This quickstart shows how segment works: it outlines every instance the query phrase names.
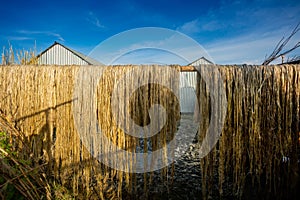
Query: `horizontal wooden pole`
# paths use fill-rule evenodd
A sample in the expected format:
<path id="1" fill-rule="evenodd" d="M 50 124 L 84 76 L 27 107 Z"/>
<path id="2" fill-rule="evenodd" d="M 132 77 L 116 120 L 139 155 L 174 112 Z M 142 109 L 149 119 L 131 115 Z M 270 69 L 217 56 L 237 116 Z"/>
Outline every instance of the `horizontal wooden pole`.
<path id="1" fill-rule="evenodd" d="M 195 66 L 180 66 L 181 70 L 181 72 L 192 72 L 197 70 L 193 67 Z"/>

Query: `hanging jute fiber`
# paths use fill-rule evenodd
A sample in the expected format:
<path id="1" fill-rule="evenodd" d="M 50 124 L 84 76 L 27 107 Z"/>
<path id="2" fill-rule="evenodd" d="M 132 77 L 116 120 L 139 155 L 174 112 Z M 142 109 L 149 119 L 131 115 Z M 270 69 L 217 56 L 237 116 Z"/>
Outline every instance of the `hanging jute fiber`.
<path id="1" fill-rule="evenodd" d="M 180 74 L 180 66 L 164 66 L 148 65 L 142 66 L 127 65 L 123 66 L 94 67 L 103 72 L 98 80 L 91 76 L 78 82 L 78 76 L 82 71 L 82 66 L 0 66 L 0 109 L 2 117 L 0 131 L 9 133 L 11 144 L 22 159 L 32 161 L 28 164 L 33 168 L 43 164 L 43 172 L 51 185 L 47 189 L 47 198 L 62 198 L 61 194 L 67 191 L 69 196 L 78 199 L 124 199 L 135 196 L 136 189 L 141 183 L 137 181 L 137 174 L 133 172 L 140 163 L 129 153 L 141 152 L 148 153 L 164 148 L 173 138 L 177 130 L 180 117 L 180 103 L 178 98 Z M 294 198 L 299 188 L 299 145 L 300 123 L 300 65 L 280 65 L 276 66 L 216 66 L 217 74 L 213 71 L 209 74 L 209 79 L 223 82 L 227 103 L 225 120 L 218 142 L 206 156 L 199 161 L 202 177 L 198 183 L 202 189 L 202 195 L 198 198 L 227 197 L 229 192 L 235 198 L 245 198 L 252 196 L 268 199 Z M 216 113 L 212 113 L 211 107 L 213 100 L 203 74 L 199 74 L 196 89 L 199 113 L 198 143 L 202 144 L 210 123 L 218 123 L 211 120 Z M 115 162 L 118 154 L 112 154 L 111 147 L 97 144 L 105 144 L 97 139 L 98 132 L 78 131 L 76 120 L 92 126 L 95 121 L 103 135 L 111 141 L 116 147 L 127 152 L 129 162 L 119 164 L 124 170 L 118 170 L 99 161 L 98 155 L 110 154 L 109 162 Z M 157 129 L 160 119 L 150 118 L 149 109 L 154 105 L 161 105 L 165 108 L 166 120 L 164 126 L 156 135 L 143 139 L 127 134 L 118 124 L 118 119 L 124 119 L 124 126 L 130 128 L 131 121 L 142 127 L 149 126 L 149 130 Z M 150 173 L 144 173 L 142 182 L 145 195 L 149 184 L 154 184 Z M 167 182 L 172 180 L 168 176 L 177 172 L 169 172 L 166 166 L 161 171 L 162 180 Z M 114 104 L 113 94 L 118 94 L 118 100 L 129 99 L 126 109 L 119 104 Z M 172 152 L 163 151 L 160 159 L 164 162 L 173 157 Z M 94 105 L 81 103 L 79 99 L 92 98 L 96 101 Z M 73 94 L 77 87 L 82 87 L 82 98 L 78 98 Z M 152 166 L 156 158 L 144 161 L 144 166 Z M 148 81 L 132 92 L 136 82 Z M 88 108 L 92 108 L 94 116 L 84 111 Z M 58 187 L 63 188 L 59 194 L 54 192 Z M 77 111 L 83 113 L 78 120 L 76 116 Z M 130 74 L 131 78 L 124 79 L 125 74 Z"/>

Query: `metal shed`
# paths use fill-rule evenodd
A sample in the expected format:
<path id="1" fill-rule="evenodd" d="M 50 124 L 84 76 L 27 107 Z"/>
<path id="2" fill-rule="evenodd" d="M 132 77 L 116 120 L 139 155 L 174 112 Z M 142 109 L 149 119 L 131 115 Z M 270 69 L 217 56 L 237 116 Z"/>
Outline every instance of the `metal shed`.
<path id="1" fill-rule="evenodd" d="M 181 113 L 193 113 L 194 111 L 196 99 L 196 92 L 197 76 L 197 72 L 181 72 L 180 77 L 180 109 Z M 212 62 L 203 57 L 202 57 L 189 64 L 191 66 L 197 66 L 203 64 L 213 64 Z"/>
<path id="2" fill-rule="evenodd" d="M 103 65 L 103 64 L 93 59 L 82 54 L 63 45 L 57 42 L 53 42 L 55 43 L 49 47 L 37 56 L 39 66 L 40 65 Z"/>

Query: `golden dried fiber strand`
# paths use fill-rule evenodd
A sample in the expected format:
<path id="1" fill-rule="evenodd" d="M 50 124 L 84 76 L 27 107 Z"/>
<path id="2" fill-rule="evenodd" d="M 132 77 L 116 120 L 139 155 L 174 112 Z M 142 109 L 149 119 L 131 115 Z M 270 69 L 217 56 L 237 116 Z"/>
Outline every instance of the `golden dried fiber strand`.
<path id="1" fill-rule="evenodd" d="M 300 119 L 300 65 L 277 65 L 272 66 L 216 66 L 221 76 L 226 93 L 227 105 L 226 117 L 219 141 L 209 154 L 200 161 L 202 179 L 198 181 L 202 186 L 203 198 L 227 196 L 230 192 L 234 197 L 243 198 L 250 194 L 265 198 L 289 198 L 296 194 L 299 186 L 299 149 Z M 11 136 L 10 140 L 21 157 L 42 163 L 47 163 L 45 176 L 53 181 L 53 185 L 69 190 L 73 198 L 84 199 L 124 199 L 126 194 L 133 195 L 138 193 L 138 188 L 145 188 L 145 193 L 149 192 L 148 187 L 155 184 L 152 173 L 145 173 L 142 187 L 138 186 L 138 174 L 119 171 L 101 163 L 94 157 L 97 153 L 109 153 L 115 151 L 109 146 L 86 146 L 74 123 L 74 94 L 76 79 L 81 68 L 77 66 L 0 66 L 0 112 L 25 135 L 20 136 L 22 142 Z M 176 67 L 176 73 L 161 66 L 127 66 L 106 66 L 99 81 L 94 77 L 87 77 L 78 87 L 92 87 L 96 94 L 93 98 L 88 90 L 84 90 L 83 96 L 96 99 L 95 108 L 87 103 L 78 109 L 94 108 L 97 122 L 104 135 L 115 145 L 126 152 L 123 157 L 130 161 L 121 165 L 128 172 L 140 166 L 131 153 L 138 152 L 148 153 L 165 147 L 174 136 L 180 116 L 179 102 L 169 88 L 179 88 L 179 73 L 180 67 Z M 150 125 L 148 134 L 158 126 L 150 119 L 149 108 L 155 104 L 163 105 L 167 112 L 166 125 L 154 136 L 142 139 L 129 135 L 118 125 L 116 117 L 124 120 L 126 129 L 132 121 L 141 126 Z M 199 146 L 203 141 L 210 123 L 217 124 L 210 118 L 215 115 L 210 109 L 212 102 L 210 91 L 203 78 L 199 74 L 196 93 L 199 101 L 199 116 L 195 116 L 199 121 L 198 136 Z M 112 111 L 112 95 L 116 88 L 119 99 L 130 99 L 126 108 L 117 103 L 117 116 Z M 170 181 L 168 168 L 162 168 L 160 173 L 167 186 Z M 165 162 L 174 152 L 164 151 L 159 159 Z M 145 158 L 144 167 L 153 165 L 157 158 L 153 157 L 149 159 Z M 90 125 L 91 114 L 83 112 L 82 120 Z M 145 80 L 152 84 L 144 84 L 131 93 L 130 89 L 134 88 L 135 83 L 141 83 Z M 216 82 L 218 78 L 215 73 L 210 73 L 209 79 Z M 96 137 L 89 137 L 93 144 L 99 142 Z M 106 159 L 116 160 L 116 153 Z M 155 84 L 155 80 L 162 81 L 165 85 Z M 104 67 L 92 66 L 97 70 L 104 70 Z M 129 72 L 129 79 L 121 80 Z M 22 152 L 26 148 L 30 148 L 30 153 Z M 173 77 L 173 81 L 167 82 L 169 77 Z M 94 149 L 93 156 L 90 149 Z M 153 73 L 149 73 L 149 67 Z"/>
<path id="2" fill-rule="evenodd" d="M 219 182 L 219 193 L 221 197 L 224 193 L 224 188 L 228 187 L 227 184 L 233 184 L 233 194 L 240 198 L 247 194 L 254 195 L 250 191 L 254 189 L 257 195 L 261 195 L 266 198 L 281 198 L 292 195 L 291 191 L 295 193 L 297 187 L 298 171 L 299 149 L 299 84 L 299 65 L 286 65 L 282 66 L 270 66 L 266 67 L 256 66 L 218 66 L 224 80 L 224 85 L 226 90 L 227 102 L 227 114 L 223 129 L 222 134 L 217 145 L 217 153 L 215 158 L 211 153 L 201 160 L 202 184 L 203 197 L 208 198 L 211 194 L 212 183 L 210 175 L 216 158 L 218 165 L 218 172 L 213 176 L 218 176 Z M 202 113 L 208 107 L 205 107 L 205 96 L 209 97 L 209 94 L 203 92 L 203 81 L 198 77 L 197 91 L 198 99 L 201 99 L 200 108 L 200 114 L 205 116 L 199 124 L 199 136 L 201 142 L 201 136 L 207 127 L 203 125 L 209 117 L 209 110 L 206 115 Z"/>

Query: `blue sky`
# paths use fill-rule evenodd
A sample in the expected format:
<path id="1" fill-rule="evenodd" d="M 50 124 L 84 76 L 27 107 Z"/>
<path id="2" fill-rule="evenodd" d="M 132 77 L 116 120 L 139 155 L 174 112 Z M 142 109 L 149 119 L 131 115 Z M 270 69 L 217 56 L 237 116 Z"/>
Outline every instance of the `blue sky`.
<path id="1" fill-rule="evenodd" d="M 267 54 L 270 54 L 277 43 L 284 36 L 288 36 L 291 31 L 300 21 L 300 2 L 296 0 L 276 1 L 267 0 L 237 1 L 217 0 L 205 1 L 181 1 L 177 0 L 169 1 L 164 0 L 156 1 L 119 0 L 104 1 L 100 0 L 96 1 L 62 1 L 54 0 L 50 1 L 29 0 L 25 1 L 2 1 L 0 9 L 0 47 L 8 46 L 8 41 L 16 49 L 32 49 L 36 43 L 38 53 L 57 41 L 84 54 L 89 54 L 98 44 L 119 33 L 131 29 L 145 27 L 159 27 L 181 32 L 199 43 L 216 63 L 223 64 L 261 64 Z M 300 40 L 300 32 L 290 42 L 291 46 Z M 300 55 L 300 51 L 298 50 L 288 56 Z M 186 53 L 193 54 L 193 50 L 189 49 Z M 149 56 L 149 51 L 144 51 L 145 55 Z M 144 54 L 137 50 L 139 56 Z M 162 51 L 155 51 L 163 55 Z M 176 62 L 170 59 L 170 63 Z M 194 55 L 195 60 L 198 55 Z"/>

